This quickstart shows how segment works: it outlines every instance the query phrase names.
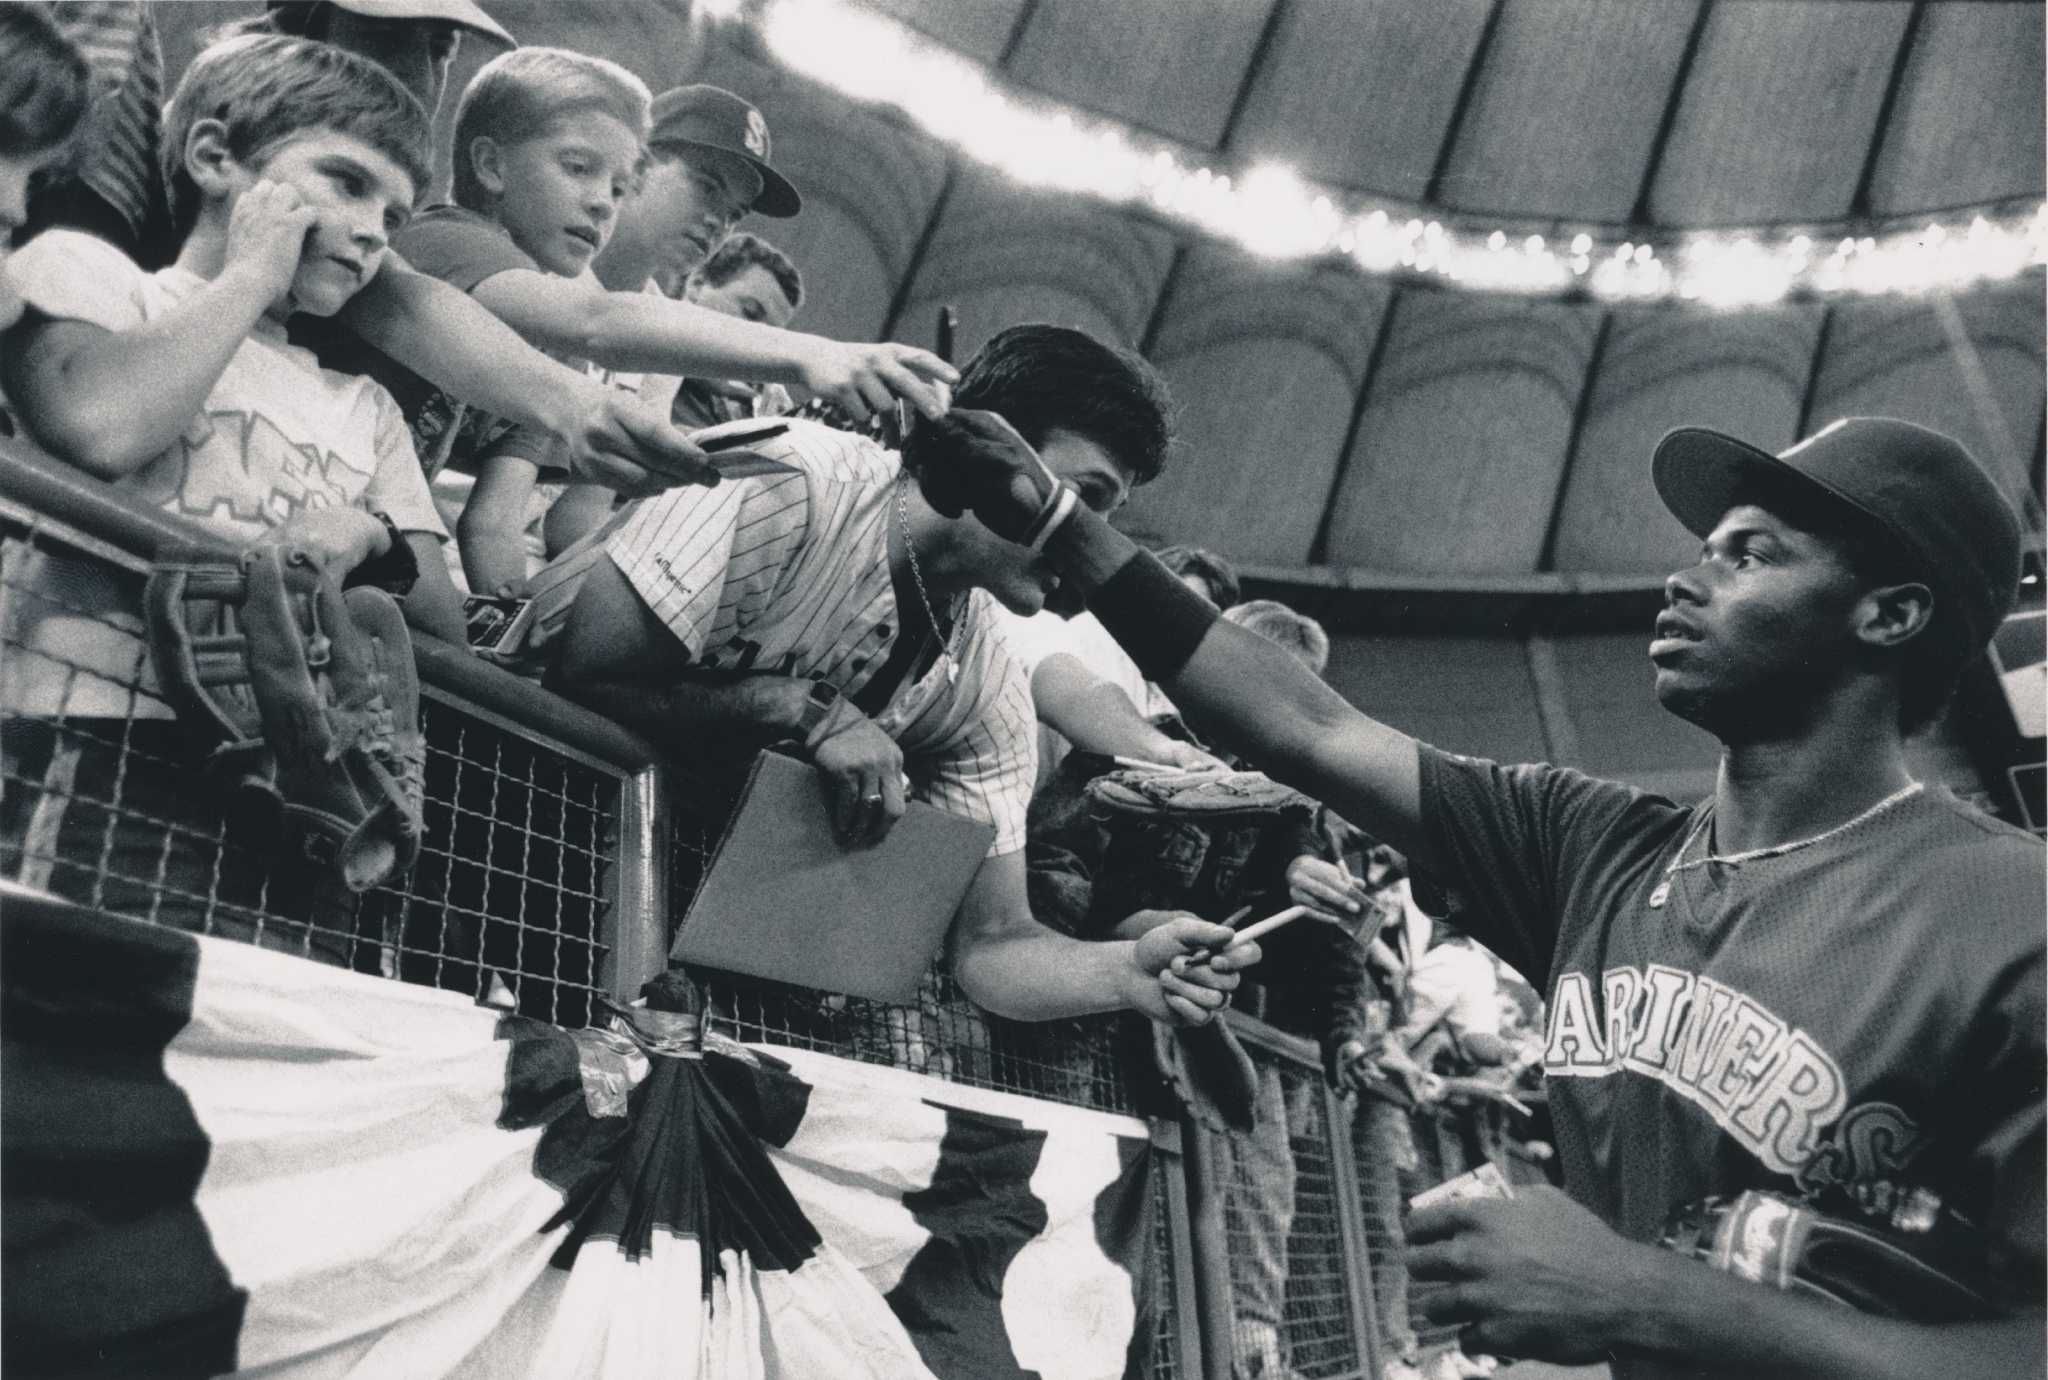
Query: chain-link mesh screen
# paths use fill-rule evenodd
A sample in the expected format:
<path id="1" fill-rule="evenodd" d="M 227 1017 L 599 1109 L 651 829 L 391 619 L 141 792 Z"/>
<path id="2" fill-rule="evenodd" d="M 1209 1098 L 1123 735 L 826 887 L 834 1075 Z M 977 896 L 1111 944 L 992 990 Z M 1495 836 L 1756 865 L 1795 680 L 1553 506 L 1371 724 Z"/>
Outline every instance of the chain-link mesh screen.
<path id="1" fill-rule="evenodd" d="M 1234 1308 L 1232 1327 L 1236 1374 L 1243 1377 L 1294 1376 L 1322 1380 L 1365 1374 L 1373 1349 L 1357 1334 L 1351 1292 L 1365 1283 L 1350 1257 L 1341 1222 L 1344 1201 L 1336 1176 L 1349 1170 L 1347 1141 L 1329 1119 L 1331 1102 L 1316 1066 L 1255 1045 L 1249 1047 L 1257 1074 L 1254 1131 L 1219 1138 L 1216 1162 L 1223 1179 L 1225 1224 Z"/>
<path id="2" fill-rule="evenodd" d="M 1028 1023 L 988 1016 L 966 998 L 941 959 L 926 973 L 915 1005 L 898 1006 L 708 970 L 693 970 L 729 1034 L 739 1039 L 791 1045 L 915 1071 L 954 1081 L 1108 1111 L 1135 1112 L 1135 1068 L 1149 1065 L 1149 1035 L 1142 1019 L 1117 1015 Z M 712 859 L 737 796 L 734 787 L 696 777 L 678 777 L 673 794 L 674 841 L 671 874 L 671 942 Z"/>
<path id="3" fill-rule="evenodd" d="M 1360 1234 L 1367 1255 L 1372 1317 L 1380 1357 L 1413 1361 L 1419 1358 L 1420 1342 L 1413 1328 L 1420 1315 L 1411 1313 L 1402 1214 L 1407 1197 L 1420 1190 L 1411 1112 L 1384 1099 L 1361 1095 L 1352 1107 L 1352 1143 L 1360 1206 Z"/>
<path id="4" fill-rule="evenodd" d="M 0 536 L 0 876 L 108 913 L 295 952 L 318 961 L 455 990 L 563 1025 L 583 1025 L 603 980 L 606 873 L 615 856 L 620 779 L 447 703 L 427 702 L 426 832 L 418 865 L 383 889 L 357 896 L 331 870 L 296 857 L 278 831 L 275 809 L 215 768 L 149 685 L 136 616 L 143 573 L 135 563 L 80 553 L 44 523 L 9 520 Z"/>
<path id="5" fill-rule="evenodd" d="M 1483 1162 L 1469 1109 L 1446 1105 L 1413 1116 L 1410 1122 L 1419 1162 L 1411 1195 L 1455 1177 Z M 1406 1291 L 1409 1315 L 1423 1351 L 1427 1352 L 1456 1346 L 1458 1329 L 1455 1325 L 1429 1325 L 1424 1319 L 1420 1301 L 1428 1286 L 1419 1286 L 1411 1280 Z"/>

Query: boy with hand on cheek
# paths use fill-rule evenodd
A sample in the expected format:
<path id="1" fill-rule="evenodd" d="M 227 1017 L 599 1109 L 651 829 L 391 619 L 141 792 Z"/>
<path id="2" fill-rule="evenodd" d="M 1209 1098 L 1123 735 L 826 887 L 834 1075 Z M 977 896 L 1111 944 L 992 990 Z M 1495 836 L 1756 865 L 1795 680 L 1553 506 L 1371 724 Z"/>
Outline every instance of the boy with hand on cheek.
<path id="1" fill-rule="evenodd" d="M 9 259 L 6 272 L 27 313 L 5 337 L 0 376 L 28 431 L 56 457 L 237 547 L 273 540 L 311 550 L 339 575 L 403 543 L 418 572 L 404 606 L 409 621 L 461 645 L 464 623 L 439 550 L 445 536 L 396 403 L 372 380 L 325 370 L 285 336 L 293 314 L 332 315 L 372 279 L 428 172 L 429 128 L 424 108 L 382 68 L 322 42 L 251 36 L 214 46 L 195 58 L 165 111 L 164 161 L 173 215 L 184 238 L 174 265 L 148 274 L 107 241 L 62 228 L 41 234 Z M 0 851 L 22 849 L 53 893 L 109 912 L 144 915 L 177 928 L 236 936 L 345 965 L 352 945 L 353 895 L 323 869 L 282 866 L 222 818 L 219 794 L 192 788 L 189 739 L 161 694 L 145 649 L 136 585 L 106 563 L 36 547 L 10 573 L 0 688 L 9 783 L 43 781 L 30 848 L 12 815 Z"/>
<path id="2" fill-rule="evenodd" d="M 285 339 L 285 321 L 295 313 L 331 316 L 374 277 L 429 168 L 425 110 L 381 68 L 324 45 L 279 38 L 242 38 L 211 48 L 196 58 L 166 111 L 165 161 L 174 217 L 185 235 L 175 264 L 148 275 L 109 243 L 71 230 L 41 234 L 12 259 L 8 272 L 29 313 L 5 341 L 4 385 L 32 434 L 57 456 L 242 544 L 282 530 L 346 570 L 404 540 L 422 571 L 404 606 L 413 623 L 461 645 L 463 619 L 439 553 L 446 532 L 430 500 L 401 418 L 390 396 L 371 381 L 326 371 Z"/>

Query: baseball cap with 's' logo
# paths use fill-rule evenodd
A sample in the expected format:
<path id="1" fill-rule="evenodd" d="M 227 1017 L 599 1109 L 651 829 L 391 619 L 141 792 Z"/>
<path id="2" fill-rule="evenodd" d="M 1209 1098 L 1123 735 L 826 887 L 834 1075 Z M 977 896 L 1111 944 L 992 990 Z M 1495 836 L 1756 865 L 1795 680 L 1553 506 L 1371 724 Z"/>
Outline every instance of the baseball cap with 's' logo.
<path id="1" fill-rule="evenodd" d="M 771 144 L 767 123 L 757 108 L 734 93 L 714 85 L 700 84 L 667 89 L 654 99 L 649 147 L 705 148 L 735 156 L 750 164 L 761 177 L 762 189 L 750 208 L 767 217 L 785 218 L 798 214 L 802 200 L 794 187 L 770 166 Z"/>

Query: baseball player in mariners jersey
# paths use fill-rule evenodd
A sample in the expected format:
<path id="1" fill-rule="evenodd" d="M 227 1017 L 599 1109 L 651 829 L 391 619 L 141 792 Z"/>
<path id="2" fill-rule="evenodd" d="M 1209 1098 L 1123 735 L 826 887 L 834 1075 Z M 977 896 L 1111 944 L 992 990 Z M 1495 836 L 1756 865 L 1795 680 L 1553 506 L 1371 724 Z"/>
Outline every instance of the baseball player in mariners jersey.
<path id="1" fill-rule="evenodd" d="M 1469 1350 L 1570 1362 L 1612 1359 L 1616 1376 L 2017 1376 L 2043 1373 L 2043 846 L 1908 774 L 1901 741 L 1932 718 L 2011 603 L 2019 571 L 2020 524 L 1996 486 L 1955 441 L 1905 422 L 1864 418 L 1837 423 L 1777 457 L 1711 431 L 1680 429 L 1657 447 L 1652 474 L 1666 505 L 1705 542 L 1698 563 L 1671 576 L 1649 651 L 1659 701 L 1724 744 L 1714 795 L 1693 808 L 1564 769 L 1499 765 L 1443 753 L 1363 716 L 1311 676 L 1291 674 L 1106 524 L 1077 509 L 1043 532 L 1058 485 L 999 418 L 957 411 L 940 423 L 960 464 L 920 476 L 937 508 L 969 507 L 994 530 L 1037 538 L 1139 665 L 1246 756 L 1401 849 L 1461 893 L 1460 920 L 1527 974 L 1549 978 L 1547 1073 L 1566 1188 L 1419 1210 L 1409 1221 L 1410 1271 L 1441 1284 L 1426 1306 L 1433 1319 L 1466 1323 Z M 1908 1240 L 1912 1229 L 1960 1222 L 2002 1297 L 1967 1320 L 1907 1320 L 1924 1300 L 1892 1299 L 1894 1317 L 1860 1312 L 1764 1286 L 1755 1261 L 1776 1248 L 1768 1215 L 1746 1222 L 1722 1270 L 1656 1246 L 1668 1218 L 1705 1198 L 1756 1190 Z"/>
<path id="2" fill-rule="evenodd" d="M 798 472 L 732 482 L 624 509 L 535 578 L 538 640 L 558 643 L 555 678 L 565 692 L 674 747 L 794 740 L 828 777 L 840 829 L 852 841 L 878 839 L 904 810 L 906 773 L 911 796 L 996 826 L 996 837 L 954 923 L 953 971 L 974 1001 L 999 1014 L 1030 1021 L 1129 1007 L 1161 1020 L 1205 1022 L 1259 955 L 1250 943 L 1204 964 L 1192 960 L 1232 932 L 1188 915 L 1165 920 L 1136 941 L 1084 943 L 1057 934 L 1031 919 L 1024 869 L 1025 815 L 1036 773 L 1036 725 L 1027 682 L 995 625 L 995 603 L 1028 615 L 1059 585 L 1050 566 L 974 522 L 933 513 L 904 466 L 948 462 L 912 433 L 904 460 L 861 436 L 801 421 L 754 448 Z M 964 368 L 956 397 L 1015 418 L 1082 502 L 1107 514 L 1163 464 L 1168 440 L 1163 386 L 1142 362 L 1066 328 L 1026 326 L 999 333 Z"/>

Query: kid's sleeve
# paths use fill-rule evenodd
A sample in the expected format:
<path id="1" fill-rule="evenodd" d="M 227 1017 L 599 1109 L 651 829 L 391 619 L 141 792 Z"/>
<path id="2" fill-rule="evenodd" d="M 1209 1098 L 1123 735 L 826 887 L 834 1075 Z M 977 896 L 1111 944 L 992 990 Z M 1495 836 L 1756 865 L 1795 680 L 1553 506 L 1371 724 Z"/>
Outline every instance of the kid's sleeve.
<path id="1" fill-rule="evenodd" d="M 373 391 L 377 412 L 375 438 L 376 469 L 364 494 L 364 504 L 371 510 L 386 513 L 399 531 L 428 533 L 445 542 L 450 537 L 433 499 L 413 446 L 411 434 L 394 399 L 382 387 L 365 383 Z"/>
<path id="2" fill-rule="evenodd" d="M 496 273 L 519 269 L 535 270 L 535 261 L 517 246 L 501 228 L 473 213 L 452 210 L 429 213 L 417 218 L 394 237 L 392 247 L 413 270 L 438 278 L 467 293 Z"/>
<path id="3" fill-rule="evenodd" d="M 3 271 L 14 290 L 31 308 L 51 319 L 81 321 L 112 331 L 131 329 L 147 320 L 139 289 L 149 276 L 116 247 L 98 237 L 71 230 L 54 229 L 39 235 L 7 260 Z"/>

